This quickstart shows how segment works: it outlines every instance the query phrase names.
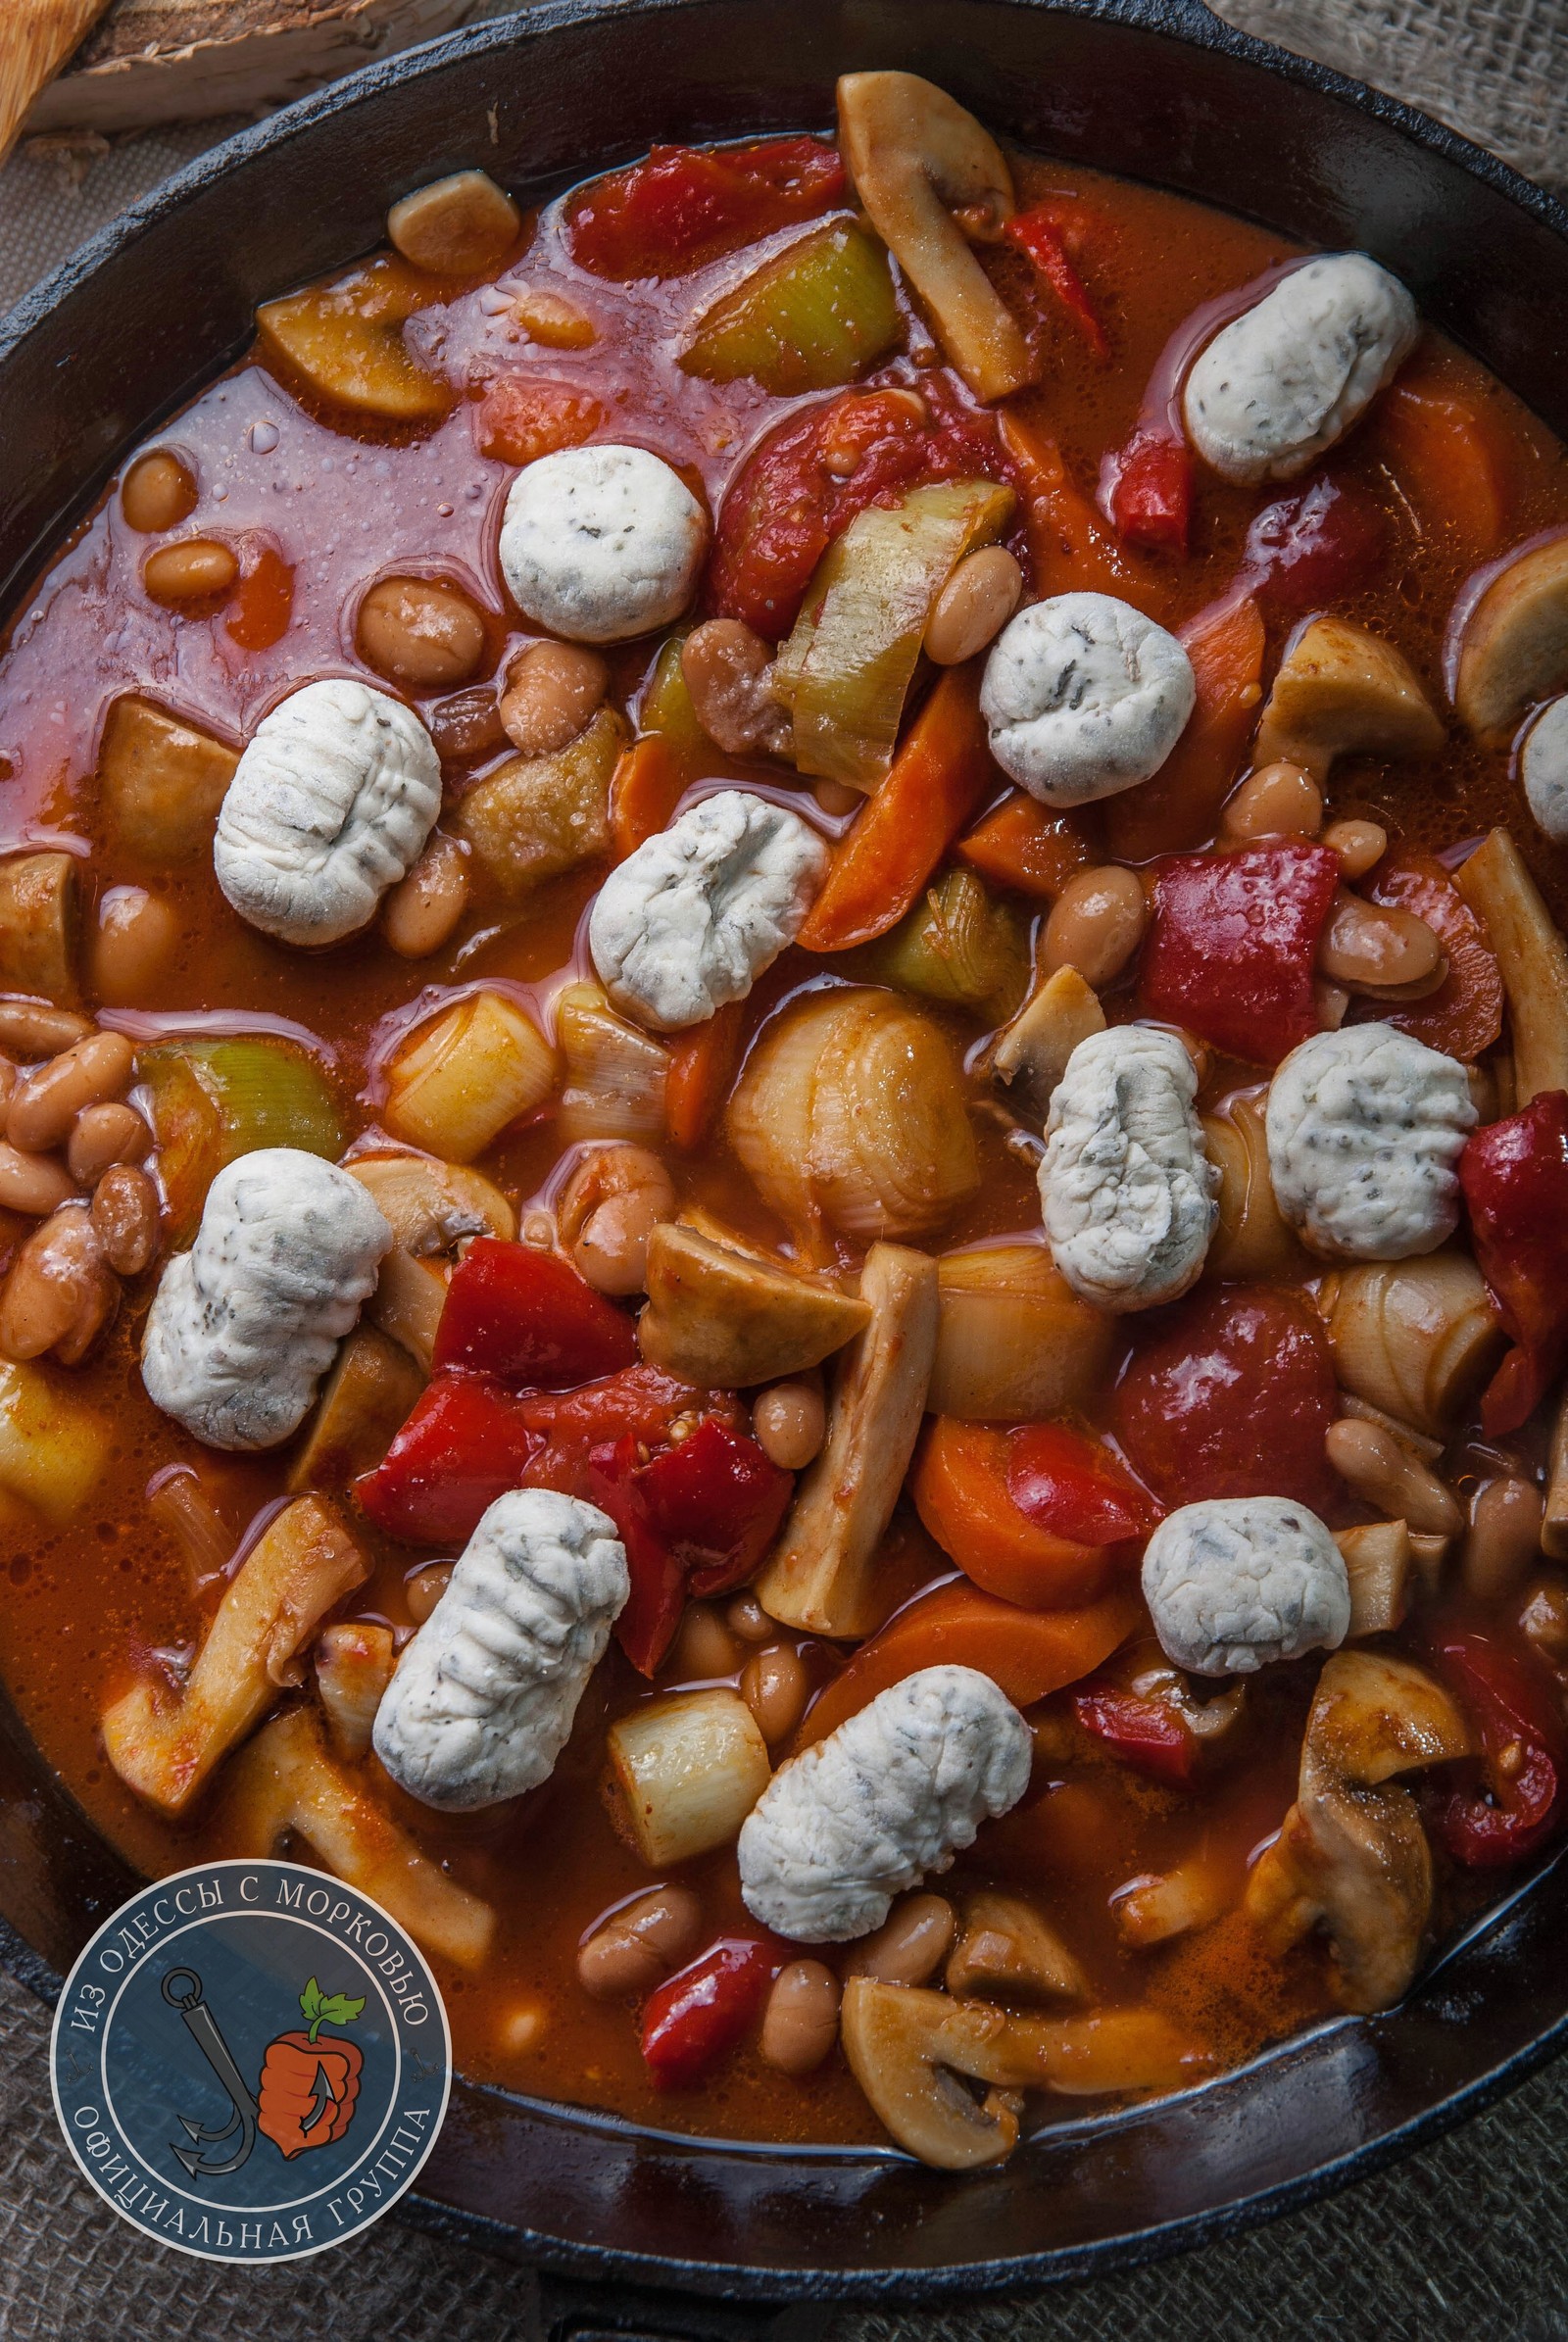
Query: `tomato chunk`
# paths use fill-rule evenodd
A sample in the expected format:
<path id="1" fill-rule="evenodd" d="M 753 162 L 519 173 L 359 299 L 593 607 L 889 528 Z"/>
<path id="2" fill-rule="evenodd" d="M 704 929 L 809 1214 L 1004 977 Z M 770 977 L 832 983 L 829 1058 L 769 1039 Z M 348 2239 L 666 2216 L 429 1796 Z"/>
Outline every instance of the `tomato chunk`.
<path id="1" fill-rule="evenodd" d="M 1468 1208 L 1475 1256 L 1497 1303 L 1503 1325 L 1516 1346 L 1506 1355 L 1482 1398 L 1482 1422 L 1488 1437 L 1502 1437 L 1518 1429 L 1535 1409 L 1568 1354 L 1568 1092 L 1546 1092 L 1537 1097 L 1522 1112 L 1473 1132 L 1459 1160 L 1459 1179 Z"/>
<path id="2" fill-rule="evenodd" d="M 1449 1854 L 1469 1868 L 1505 1868 L 1535 1851 L 1551 1835 L 1562 1815 L 1564 1763 L 1568 1753 L 1553 1679 L 1536 1654 L 1477 1628 L 1458 1628 L 1438 1636 L 1434 1655 L 1478 1728 L 1483 1749 L 1481 1778 L 1460 1781 L 1439 1795 L 1434 1820 L 1435 1830 Z"/>
<path id="3" fill-rule="evenodd" d="M 772 1981 L 783 1963 L 774 1947 L 762 1938 L 726 1935 L 657 1989 L 647 2002 L 643 2017 L 642 2053 L 654 2080 L 662 2087 L 687 2087 L 702 2081 L 741 2040 L 760 2015 Z"/>
<path id="4" fill-rule="evenodd" d="M 742 619 L 772 641 L 788 632 L 820 558 L 859 512 L 911 486 L 961 477 L 1009 480 L 1008 465 L 993 418 L 968 405 L 954 376 L 934 370 L 920 380 L 925 418 L 906 393 L 873 390 L 837 397 L 789 421 L 760 444 L 732 483 L 720 510 L 709 573 L 709 596 L 716 613 Z"/>
<path id="5" fill-rule="evenodd" d="M 1155 1526 L 1159 1511 L 1106 1446 L 1064 1425 L 1045 1423 L 1018 1427 L 1007 1439 L 1006 1488 L 1011 1501 L 1026 1517 L 1054 1534 L 1098 1548 L 1145 1536 Z"/>
<path id="6" fill-rule="evenodd" d="M 1264 509 L 1253 520 L 1247 539 L 1244 565 L 1257 598 L 1273 615 L 1296 615 L 1346 597 L 1374 578 L 1386 561 L 1389 534 L 1382 511 L 1371 495 L 1353 483 L 1323 478 Z"/>
<path id="7" fill-rule="evenodd" d="M 573 260 L 596 274 L 620 281 L 682 274 L 789 224 L 817 216 L 843 200 L 847 181 L 837 150 L 804 134 L 709 152 L 673 145 L 654 147 L 646 161 L 596 180 L 567 207 L 568 238 Z"/>
<path id="8" fill-rule="evenodd" d="M 1480 921 L 1463 899 L 1443 864 L 1432 855 L 1413 852 L 1387 855 L 1372 872 L 1363 890 L 1376 903 L 1401 907 L 1419 917 L 1438 934 L 1448 962 L 1448 972 L 1436 991 L 1406 1005 L 1366 1002 L 1366 1016 L 1386 1020 L 1427 1045 L 1471 1063 L 1497 1040 L 1501 1030 L 1504 997 L 1499 967 Z"/>
<path id="9" fill-rule="evenodd" d="M 477 1376 L 449 1373 L 433 1377 L 379 1466 L 355 1484 L 357 1497 L 369 1520 L 392 1537 L 436 1544 L 466 1541 L 491 1502 L 522 1484 L 528 1465 L 545 1445 L 544 1434 L 528 1424 L 514 1394 Z"/>
<path id="10" fill-rule="evenodd" d="M 1136 546 L 1185 560 L 1189 547 L 1194 492 L 1194 464 L 1185 439 L 1140 425 L 1124 447 L 1107 457 L 1102 470 L 1102 494 L 1107 514 L 1120 536 Z"/>
<path id="11" fill-rule="evenodd" d="M 1069 205 L 1047 201 L 1007 220 L 1003 232 L 1006 241 L 1025 254 L 1051 288 L 1097 358 L 1102 361 L 1109 357 L 1109 342 L 1068 247 L 1069 240 L 1082 241 L 1082 228 Z"/>
<path id="12" fill-rule="evenodd" d="M 586 444 L 604 420 L 604 408 L 594 395 L 565 382 L 512 372 L 493 381 L 471 412 L 470 424 L 477 454 L 519 467 L 560 450 Z"/>
<path id="13" fill-rule="evenodd" d="M 1326 1333 L 1307 1296 L 1273 1288 L 1237 1286 L 1181 1304 L 1136 1351 L 1115 1393 L 1112 1420 L 1117 1439 L 1139 1474 L 1169 1507 L 1211 1498 L 1279 1494 L 1320 1511 L 1333 1498 L 1336 1485 L 1325 1456 L 1325 1436 L 1338 1411 L 1336 1379 Z"/>
<path id="14" fill-rule="evenodd" d="M 1169 1786 L 1190 1787 L 1196 1777 L 1200 1751 L 1198 1736 L 1174 1706 L 1096 1676 L 1072 1693 L 1072 1709 L 1079 1724 L 1129 1768 Z"/>
<path id="15" fill-rule="evenodd" d="M 1319 1028 L 1313 986 L 1318 942 L 1341 881 L 1342 864 L 1330 848 L 1291 842 L 1250 847 L 1241 852 L 1174 856 L 1157 866 L 1151 930 L 1142 964 L 1143 1000 L 1150 1014 L 1185 1027 L 1226 1053 L 1260 1064 L 1273 1064 Z"/>
<path id="16" fill-rule="evenodd" d="M 432 1365 L 437 1370 L 462 1367 L 535 1387 L 564 1387 L 586 1383 L 632 1365 L 638 1355 L 633 1320 L 593 1290 L 567 1263 L 533 1246 L 487 1237 L 476 1239 L 452 1276 L 434 1342 Z"/>

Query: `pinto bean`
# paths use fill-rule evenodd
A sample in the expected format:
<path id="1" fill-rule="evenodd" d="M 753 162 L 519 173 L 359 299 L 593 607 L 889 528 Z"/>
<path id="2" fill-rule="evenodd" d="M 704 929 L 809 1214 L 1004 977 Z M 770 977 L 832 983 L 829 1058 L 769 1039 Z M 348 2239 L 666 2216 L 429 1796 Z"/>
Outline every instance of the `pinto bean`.
<path id="1" fill-rule="evenodd" d="M 420 577 L 401 576 L 382 579 L 363 597 L 356 623 L 356 640 L 360 655 L 376 673 L 418 694 L 449 690 L 467 681 L 478 670 L 486 652 L 484 619 L 467 595 L 449 583 Z"/>
<path id="2" fill-rule="evenodd" d="M 0 1208 L 39 1218 L 52 1212 L 74 1194 L 74 1182 L 55 1155 L 26 1153 L 0 1141 Z"/>
<path id="3" fill-rule="evenodd" d="M 404 1582 L 405 1601 L 416 1627 L 422 1625 L 434 1610 L 450 1582 L 455 1564 L 448 1562 L 437 1562 L 416 1568 Z"/>
<path id="4" fill-rule="evenodd" d="M 1342 889 L 1333 905 L 1318 948 L 1317 968 L 1321 976 L 1353 992 L 1417 997 L 1412 988 L 1434 989 L 1443 980 L 1446 964 L 1440 939 L 1424 920 L 1396 906 L 1376 904 Z"/>
<path id="5" fill-rule="evenodd" d="M 382 908 L 382 928 L 388 945 L 404 958 L 421 958 L 437 951 L 450 938 L 466 908 L 469 886 L 468 857 L 460 841 L 435 832 L 406 877 L 389 891 Z"/>
<path id="6" fill-rule="evenodd" d="M 14 997 L 0 1000 L 0 1049 L 24 1060 L 34 1060 L 66 1050 L 76 1043 L 91 1036 L 94 1029 L 89 1019 L 72 1010 L 59 1008 L 43 1000 Z"/>
<path id="7" fill-rule="evenodd" d="M 739 620 L 719 618 L 698 625 L 687 639 L 682 652 L 682 670 L 698 720 L 706 734 L 727 755 L 786 756 L 794 736 L 791 718 L 770 688 L 774 654 L 770 644 Z"/>
<path id="8" fill-rule="evenodd" d="M 846 1973 L 891 1983 L 916 1985 L 924 1982 L 945 1962 L 956 1935 L 956 1922 L 953 1907 L 942 1897 L 928 1892 L 906 1896 L 894 1910 L 882 1927 L 858 1943 Z"/>
<path id="9" fill-rule="evenodd" d="M 672 1216 L 676 1205 L 673 1185 L 662 1159 L 650 1149 L 624 1143 L 592 1149 L 575 1167 L 560 1199 L 559 1216 L 561 1235 L 580 1274 L 597 1292 L 622 1297 L 642 1292 L 647 1271 L 647 1248 L 654 1227 Z"/>
<path id="10" fill-rule="evenodd" d="M 1023 571 L 1014 557 L 1004 547 L 993 545 L 973 552 L 957 563 L 932 608 L 924 639 L 925 654 L 939 666 L 956 665 L 976 656 L 993 641 L 1016 610 L 1024 589 Z"/>
<path id="11" fill-rule="evenodd" d="M 1135 873 L 1117 864 L 1077 871 L 1063 889 L 1047 919 L 1042 948 L 1042 965 L 1047 975 L 1071 964 L 1096 991 L 1112 981 L 1126 967 L 1142 941 L 1149 913 L 1143 888 Z"/>
<path id="12" fill-rule="evenodd" d="M 7 1110 L 6 1135 L 11 1145 L 24 1151 L 40 1151 L 63 1145 L 81 1111 L 118 1096 L 129 1083 L 134 1064 L 134 1048 L 128 1039 L 121 1033 L 101 1032 L 80 1041 L 26 1076 L 15 1089 Z"/>
<path id="13" fill-rule="evenodd" d="M 760 2046 L 762 2060 L 785 2074 L 802 2074 L 815 2070 L 827 2056 L 837 2038 L 841 1993 L 837 1977 L 823 1963 L 804 1958 L 788 1964 L 774 1980 L 764 2015 Z"/>
<path id="14" fill-rule="evenodd" d="M 90 1189 L 113 1164 L 141 1164 L 153 1147 L 153 1135 L 143 1117 L 127 1104 L 107 1102 L 89 1106 L 79 1113 L 69 1137 L 66 1162 L 74 1180 L 81 1187 Z"/>
<path id="15" fill-rule="evenodd" d="M 126 1161 L 107 1168 L 97 1182 L 91 1202 L 91 1218 L 109 1264 L 122 1278 L 137 1275 L 147 1268 L 156 1249 L 160 1214 L 157 1191 L 145 1172 Z"/>
<path id="16" fill-rule="evenodd" d="M 541 641 L 522 650 L 511 662 L 499 704 L 500 722 L 511 744 L 524 756 L 542 757 L 559 752 L 581 733 L 603 703 L 609 689 L 610 671 L 604 657 L 584 646 Z"/>
<path id="17" fill-rule="evenodd" d="M 138 457 L 129 467 L 121 488 L 121 507 L 126 524 L 139 534 L 160 533 L 175 526 L 189 516 L 198 500 L 197 482 L 188 465 L 172 451 L 160 448 Z"/>
<path id="18" fill-rule="evenodd" d="M 800 1378 L 778 1383 L 760 1393 L 753 1407 L 753 1433 L 770 1461 L 784 1470 L 801 1471 L 819 1453 L 825 1437 L 825 1406 L 821 1386 Z"/>
<path id="19" fill-rule="evenodd" d="M 669 1665 L 675 1677 L 695 1682 L 732 1675 L 739 1655 L 732 1635 L 718 1613 L 704 1601 L 689 1601 L 670 1654 Z"/>
<path id="20" fill-rule="evenodd" d="M 0 1292 L 0 1352 L 14 1359 L 28 1360 L 52 1351 L 64 1364 L 77 1364 L 118 1306 L 119 1289 L 86 1205 L 66 1203 L 26 1239 Z"/>
<path id="21" fill-rule="evenodd" d="M 1221 834 L 1227 842 L 1245 842 L 1281 835 L 1316 838 L 1323 822 L 1322 791 L 1306 768 L 1286 760 L 1277 760 L 1256 768 L 1240 786 L 1223 808 Z"/>
<path id="22" fill-rule="evenodd" d="M 739 1689 L 770 1748 L 788 1736 L 803 1716 L 809 1688 L 805 1667 L 793 1645 L 782 1643 L 753 1653 L 741 1671 Z"/>
<path id="23" fill-rule="evenodd" d="M 765 1642 L 775 1633 L 775 1623 L 763 1610 L 754 1594 L 748 1590 L 737 1595 L 728 1607 L 725 1615 L 730 1631 L 746 1643 Z"/>
<path id="24" fill-rule="evenodd" d="M 453 695 L 430 710 L 427 722 L 440 758 L 445 762 L 467 763 L 500 750 L 508 744 L 494 690 L 487 686 L 477 686 Z"/>
<path id="25" fill-rule="evenodd" d="M 1403 1519 L 1413 1532 L 1447 1537 L 1457 1535 L 1463 1523 L 1457 1502 L 1442 1481 L 1390 1432 L 1376 1423 L 1347 1417 L 1331 1425 L 1325 1440 L 1328 1463 L 1363 1500 L 1391 1519 Z"/>
<path id="26" fill-rule="evenodd" d="M 587 1938 L 579 1949 L 577 1965 L 580 1983 L 595 1998 L 609 1999 L 647 1989 L 676 1966 L 695 1945 L 702 1928 L 702 1908 L 697 1895 L 682 1887 L 660 1887 L 615 1913 Z"/>
<path id="27" fill-rule="evenodd" d="M 1462 1547 L 1461 1570 L 1465 1590 L 1482 1602 L 1505 1600 L 1521 1588 L 1539 1559 L 1543 1509 L 1541 1492 L 1530 1483 L 1511 1476 L 1490 1482 L 1474 1498 L 1469 1529 Z"/>
<path id="28" fill-rule="evenodd" d="M 98 999 L 108 1006 L 125 1006 L 145 1002 L 149 989 L 172 957 L 179 941 L 179 922 L 172 908 L 160 898 L 139 887 L 123 886 L 110 889 L 99 903 L 97 927 L 90 946 L 91 982 Z"/>
<path id="29" fill-rule="evenodd" d="M 198 602 L 230 592 L 239 575 L 239 561 L 231 547 L 214 539 L 192 539 L 165 546 L 148 556 L 142 570 L 142 584 L 149 597 L 165 607 Z"/>
<path id="30" fill-rule="evenodd" d="M 1365 875 L 1383 856 L 1387 850 L 1387 831 L 1378 823 L 1365 819 L 1347 819 L 1332 823 L 1323 833 L 1321 842 L 1339 854 L 1347 878 L 1353 879 Z"/>

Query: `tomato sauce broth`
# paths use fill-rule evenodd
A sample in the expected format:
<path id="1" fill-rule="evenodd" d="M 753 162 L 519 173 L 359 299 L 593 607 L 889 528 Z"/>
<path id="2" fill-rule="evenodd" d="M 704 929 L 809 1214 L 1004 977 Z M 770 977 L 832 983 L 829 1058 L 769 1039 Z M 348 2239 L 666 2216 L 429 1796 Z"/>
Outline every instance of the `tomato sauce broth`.
<path id="1" fill-rule="evenodd" d="M 112 493 L 22 604 L 0 662 L 0 830 L 7 848 L 63 837 L 89 861 L 93 894 L 149 874 L 99 837 L 92 776 L 105 710 L 122 691 L 148 691 L 236 744 L 301 679 L 357 672 L 354 614 L 368 585 L 393 571 L 452 578 L 489 614 L 493 673 L 527 634 L 502 610 L 494 543 L 514 467 L 476 452 L 472 394 L 514 368 L 593 395 L 618 435 L 653 448 L 701 483 L 712 509 L 759 435 L 790 412 L 789 402 L 696 381 L 674 363 L 682 326 L 757 260 L 757 247 L 667 283 L 607 283 L 571 264 L 554 208 L 524 238 L 503 279 L 566 289 L 600 328 L 589 350 L 537 349 L 488 284 L 453 290 L 415 318 L 410 339 L 460 394 L 446 419 L 420 439 L 329 419 L 253 359 L 211 386 L 156 441 L 185 455 L 203 486 L 198 522 L 233 543 L 247 565 L 275 556 L 243 643 L 220 615 L 179 616 L 149 602 L 136 578 L 146 542 L 128 529 Z M 589 2004 L 575 1979 L 575 1948 L 595 1919 L 650 1882 L 602 1806 L 603 1726 L 648 1691 L 612 1646 L 553 1782 L 518 1805 L 440 1819 L 390 1789 L 398 1820 L 501 1915 L 496 1953 L 480 1978 L 444 1974 L 460 2066 L 472 2076 L 659 2124 L 740 2137 L 857 2141 L 879 2134 L 840 2063 L 788 2087 L 748 2052 L 700 2093 L 661 2094 L 648 2081 L 631 2008 Z M 1030 1794 L 950 1876 L 1028 1889 L 1110 2001 L 1137 1995 L 1181 2017 L 1229 2064 L 1331 2007 L 1318 1950 L 1264 1964 L 1239 1915 L 1155 1951 L 1128 1952 L 1115 1927 L 1115 1900 L 1141 1877 L 1200 1855 L 1236 1878 L 1291 1804 L 1309 1682 L 1280 1669 L 1244 1763 L 1179 1797 L 1105 1760 L 1040 1758 Z M 145 1397 L 135 1364 L 146 1293 L 72 1383 L 114 1426 L 113 1463 L 100 1495 L 69 1531 L 14 1542 L 0 1611 L 0 1668 L 38 1745 L 99 1829 L 151 1874 L 227 1850 L 220 1797 L 187 1828 L 168 1826 L 130 1796 L 105 1763 L 96 1719 L 153 1654 L 190 1655 L 222 1586 L 193 1587 L 187 1561 L 142 1501 L 149 1481 L 195 1451 Z M 278 947 L 230 914 L 206 860 L 158 882 L 179 911 L 183 944 L 141 1008 L 174 1029 L 212 1012 L 276 1017 L 317 1037 L 356 1130 L 372 1122 L 378 1064 L 412 1007 L 481 977 L 535 988 L 542 1003 L 581 965 L 578 927 L 601 871 L 575 873 L 461 929 L 461 942 L 413 970 L 373 934 L 312 955 Z M 990 262 L 1043 355 L 1042 387 L 1017 402 L 1091 493 L 1102 457 L 1132 430 L 1161 348 L 1194 309 L 1291 258 L 1296 248 L 1259 227 L 1099 173 L 1025 160 L 1020 195 L 1075 197 L 1088 225 L 1083 271 L 1112 346 L 1102 365 L 1011 253 Z M 1391 536 L 1384 581 L 1341 607 L 1390 632 L 1435 686 L 1444 623 L 1459 583 L 1489 549 L 1398 486 L 1375 418 L 1332 462 L 1380 502 Z M 1505 757 L 1453 740 L 1437 759 L 1334 777 L 1334 813 L 1370 811 L 1398 837 L 1439 850 L 1483 829 L 1511 805 Z M 1568 519 L 1563 453 L 1508 392 L 1430 334 L 1418 364 L 1490 408 L 1506 451 L 1506 541 Z M 1164 623 L 1186 620 L 1229 586 L 1257 499 L 1205 479 L 1194 559 L 1177 572 L 1150 565 Z M 942 1246 L 1039 1225 L 1032 1169 L 984 1128 L 981 1195 L 942 1234 Z M 677 1173 L 684 1192 L 759 1238 L 787 1241 L 732 1159 L 714 1144 Z M 202 1482 L 237 1538 L 282 1487 L 278 1461 L 199 1454 Z M 559 1151 L 547 1110 L 484 1158 L 487 1172 L 521 1203 L 547 1190 Z M 406 1627 L 405 1578 L 430 1557 L 363 1531 L 377 1562 L 356 1613 Z M 710 1932 L 746 1922 L 728 1850 L 692 1866 Z M 753 996 L 750 1030 L 822 967 L 792 951 Z M 1568 908 L 1565 861 L 1533 832 L 1523 845 L 1555 909 Z M 746 776 L 748 767 L 710 754 L 693 782 Z M 634 685 L 646 648 L 614 654 L 617 692 Z M 263 642 L 281 611 L 278 562 L 293 578 L 287 625 Z M 806 1645 L 818 1681 L 837 1671 L 835 1653 Z M 900 359 L 880 378 L 918 383 L 919 366 Z M 950 1574 L 932 1546 L 910 1577 Z"/>

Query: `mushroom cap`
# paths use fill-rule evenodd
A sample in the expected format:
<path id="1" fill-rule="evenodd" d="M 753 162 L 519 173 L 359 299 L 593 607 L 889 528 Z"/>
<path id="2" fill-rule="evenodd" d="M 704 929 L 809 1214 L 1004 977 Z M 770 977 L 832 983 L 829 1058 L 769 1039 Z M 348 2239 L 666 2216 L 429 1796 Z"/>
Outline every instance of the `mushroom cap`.
<path id="1" fill-rule="evenodd" d="M 1196 683 L 1190 659 L 1177 639 L 1124 601 L 1100 593 L 1076 592 L 1038 601 L 1019 611 L 999 636 L 987 659 L 980 704 L 989 730 L 992 752 L 1007 775 L 1043 803 L 1065 807 L 1115 795 L 1153 775 L 1173 749 L 1196 705 Z"/>
<path id="2" fill-rule="evenodd" d="M 1304 1506 L 1279 1496 L 1205 1500 L 1177 1509 L 1158 1526 L 1146 1546 L 1142 1572 L 1143 1589 L 1160 1645 L 1175 1664 L 1206 1677 L 1254 1672 L 1263 1665 L 1342 1642 L 1350 1622 L 1350 1596 L 1345 1561 L 1328 1528 Z"/>
<path id="3" fill-rule="evenodd" d="M 1568 695 L 1549 702 L 1530 725 L 1519 752 L 1519 770 L 1529 807 L 1544 834 L 1558 846 L 1568 845 Z"/>
<path id="4" fill-rule="evenodd" d="M 599 644 L 630 639 L 673 621 L 692 599 L 707 545 L 708 523 L 702 506 L 671 466 L 647 449 L 597 443 L 541 457 L 519 473 L 509 493 L 499 545 L 500 562 L 507 587 L 523 613 L 570 641 Z"/>

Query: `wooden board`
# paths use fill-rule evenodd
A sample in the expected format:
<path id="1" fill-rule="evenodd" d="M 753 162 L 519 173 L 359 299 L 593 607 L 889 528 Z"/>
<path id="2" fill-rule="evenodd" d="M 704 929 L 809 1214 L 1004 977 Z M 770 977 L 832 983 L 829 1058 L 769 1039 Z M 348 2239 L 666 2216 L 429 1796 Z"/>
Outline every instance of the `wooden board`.
<path id="1" fill-rule="evenodd" d="M 23 125 L 23 135 L 122 131 L 240 112 L 260 112 L 283 104 L 322 82 L 460 24 L 475 12 L 477 0 L 117 0 L 63 73 L 36 98 Z M 18 0 L 0 0 L 0 46 L 5 15 Z M 21 0 L 22 6 L 54 7 L 60 0 Z M 88 24 L 97 9 L 77 10 Z"/>

